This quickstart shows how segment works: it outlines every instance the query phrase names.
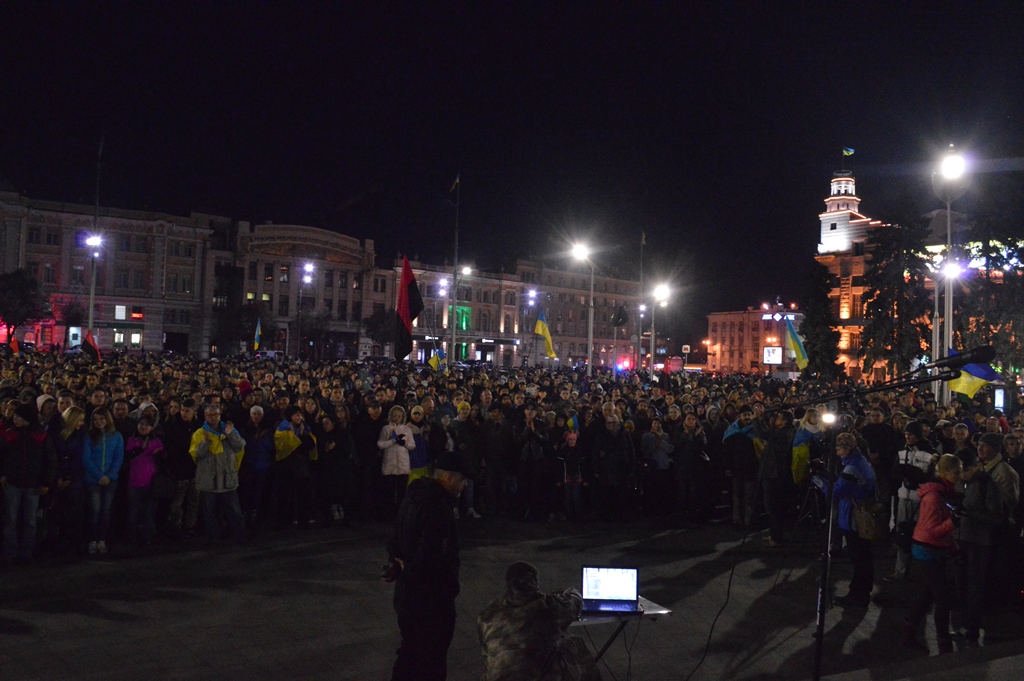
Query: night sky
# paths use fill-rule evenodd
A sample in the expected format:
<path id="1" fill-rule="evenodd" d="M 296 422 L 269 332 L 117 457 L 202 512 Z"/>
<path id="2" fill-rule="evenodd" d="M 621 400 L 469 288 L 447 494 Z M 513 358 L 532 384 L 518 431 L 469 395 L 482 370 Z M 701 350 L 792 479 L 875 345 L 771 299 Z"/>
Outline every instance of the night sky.
<path id="1" fill-rule="evenodd" d="M 600 246 L 598 270 L 635 275 L 641 231 L 647 232 L 646 280 L 671 279 L 676 290 L 670 315 L 682 342 L 699 343 L 709 310 L 738 309 L 779 294 L 785 302 L 798 295 L 818 238 L 818 218 L 843 146 L 857 149 L 851 160 L 865 214 L 882 218 L 900 193 L 914 196 L 923 212 L 939 206 L 926 185 L 933 160 L 953 141 L 983 167 L 969 201 L 984 201 L 988 176 L 1022 185 L 1024 171 L 1024 3 L 754 3 L 573 3 L 383 3 L 358 3 L 171 3 L 154 10 L 139 4 L 23 3 L 0 6 L 0 186 L 38 198 L 92 204 L 97 147 L 104 137 L 101 204 L 182 214 L 201 210 L 241 220 L 314 225 L 377 241 L 381 265 L 400 250 L 437 263 L 450 256 L 455 213 L 448 191 L 457 173 L 461 176 L 461 258 L 491 270 L 522 257 L 559 250 L 576 237 Z"/>

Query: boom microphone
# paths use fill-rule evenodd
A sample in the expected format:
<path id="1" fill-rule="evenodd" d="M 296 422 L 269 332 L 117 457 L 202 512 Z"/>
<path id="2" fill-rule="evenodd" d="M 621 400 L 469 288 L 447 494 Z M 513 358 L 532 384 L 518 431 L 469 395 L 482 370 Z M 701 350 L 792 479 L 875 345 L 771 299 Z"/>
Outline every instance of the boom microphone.
<path id="1" fill-rule="evenodd" d="M 961 368 L 968 364 L 977 363 L 987 364 L 995 358 L 996 354 L 995 348 L 991 345 L 986 345 L 977 347 L 959 354 L 950 355 L 927 364 L 922 368 L 928 369 L 933 368 Z"/>

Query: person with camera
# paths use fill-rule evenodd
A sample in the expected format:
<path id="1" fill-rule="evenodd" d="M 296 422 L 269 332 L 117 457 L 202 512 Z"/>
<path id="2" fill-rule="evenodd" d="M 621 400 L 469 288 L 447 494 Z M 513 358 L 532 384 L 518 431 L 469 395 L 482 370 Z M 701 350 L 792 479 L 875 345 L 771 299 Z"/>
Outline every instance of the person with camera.
<path id="1" fill-rule="evenodd" d="M 940 457 L 936 465 L 934 478 L 921 484 L 917 490 L 920 502 L 918 517 L 913 533 L 911 553 L 923 576 L 925 588 L 912 607 L 908 619 L 903 622 L 901 642 L 905 647 L 919 647 L 916 635 L 920 624 L 934 604 L 934 620 L 939 654 L 953 652 L 949 616 L 955 590 L 947 583 L 946 570 L 948 561 L 958 550 L 954 534 L 961 510 L 955 486 L 962 476 L 962 462 L 956 455 L 946 454 Z"/>
<path id="2" fill-rule="evenodd" d="M 839 433 L 835 439 L 836 454 L 841 458 L 842 470 L 835 479 L 820 459 L 813 459 L 808 467 L 820 489 L 827 494 L 829 486 L 833 485 L 833 495 L 838 501 L 838 526 L 845 540 L 854 571 L 847 594 L 833 599 L 837 605 L 862 608 L 868 606 L 874 583 L 873 559 L 870 542 L 860 535 L 854 511 L 856 502 L 876 497 L 877 483 L 873 467 L 860 450 L 856 436 L 850 433 Z"/>
<path id="3" fill-rule="evenodd" d="M 394 533 L 387 546 L 389 557 L 382 569 L 381 581 L 395 584 L 393 601 L 402 638 L 392 673 L 392 681 L 441 681 L 447 677 L 447 652 L 454 634 L 456 614 L 455 600 L 459 593 L 460 543 L 453 507 L 465 484 L 470 471 L 463 457 L 447 451 L 435 461 L 433 477 L 418 478 L 411 483 L 399 509 Z"/>

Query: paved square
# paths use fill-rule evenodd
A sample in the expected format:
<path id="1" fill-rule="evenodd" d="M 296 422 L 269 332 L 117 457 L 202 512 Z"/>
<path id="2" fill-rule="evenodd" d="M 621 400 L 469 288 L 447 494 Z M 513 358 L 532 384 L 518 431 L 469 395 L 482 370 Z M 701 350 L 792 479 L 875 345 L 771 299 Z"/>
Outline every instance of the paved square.
<path id="1" fill-rule="evenodd" d="M 114 552 L 108 558 L 63 565 L 46 564 L 0 572 L 0 680 L 31 679 L 157 680 L 162 679 L 388 679 L 398 641 L 390 588 L 376 580 L 390 527 L 369 524 L 353 530 L 323 529 L 270 533 L 243 547 L 192 548 L 139 558 Z M 529 525 L 488 519 L 463 522 L 462 593 L 457 602 L 459 617 L 449 659 L 451 681 L 477 681 L 484 669 L 475 631 L 475 615 L 502 590 L 504 569 L 514 560 L 529 560 L 540 568 L 542 589 L 578 585 L 582 563 L 639 566 L 642 595 L 675 611 L 670 618 L 630 625 L 606 655 L 605 679 L 625 679 L 628 667 L 634 679 L 684 679 L 698 662 L 735 566 L 729 603 L 716 624 L 707 659 L 693 679 L 802 679 L 811 677 L 817 574 L 817 539 L 811 528 L 798 530 L 792 549 L 762 549 L 758 534 L 743 538 L 729 526 L 683 527 L 671 519 L 618 524 L 554 522 Z M 878 668 L 911 658 L 918 673 L 982 659 L 978 650 L 930 660 L 899 647 L 898 627 L 907 610 L 897 601 L 917 591 L 914 583 L 897 589 L 886 585 L 875 588 L 883 603 L 864 610 L 831 609 L 827 617 L 824 675 L 871 670 L 869 678 L 899 678 L 899 667 L 883 675 Z M 1024 639 L 1020 614 L 1013 612 L 994 617 L 990 627 L 1008 639 Z M 852 567 L 838 560 L 834 567 L 836 590 L 843 592 Z M 598 645 L 611 634 L 611 624 L 572 630 L 591 635 Z M 875 564 L 878 576 L 892 565 L 887 552 L 880 552 Z M 934 654 L 934 631 L 927 634 Z"/>

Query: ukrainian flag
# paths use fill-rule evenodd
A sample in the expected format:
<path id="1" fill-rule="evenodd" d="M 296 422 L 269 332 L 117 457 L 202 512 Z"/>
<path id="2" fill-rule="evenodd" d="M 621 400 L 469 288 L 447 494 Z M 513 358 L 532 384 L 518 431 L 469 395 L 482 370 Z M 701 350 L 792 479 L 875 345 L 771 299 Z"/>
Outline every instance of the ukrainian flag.
<path id="1" fill-rule="evenodd" d="M 856 151 L 852 148 L 844 148 L 843 151 L 843 156 L 852 156 L 855 152 Z"/>
<path id="2" fill-rule="evenodd" d="M 949 382 L 950 390 L 963 394 L 972 399 L 980 388 L 990 383 L 1001 380 L 1001 376 L 988 364 L 971 363 L 966 365 L 962 368 L 960 377 Z"/>
<path id="3" fill-rule="evenodd" d="M 438 371 L 442 360 L 444 359 L 446 355 L 443 349 L 438 349 L 435 354 L 430 357 L 427 363 L 434 371 Z"/>
<path id="4" fill-rule="evenodd" d="M 552 359 L 556 358 L 556 353 L 554 352 L 552 339 L 549 328 L 546 321 L 543 310 L 539 310 L 538 318 L 534 330 L 535 335 L 542 335 L 545 341 L 545 353 L 548 358 Z"/>
<path id="5" fill-rule="evenodd" d="M 808 358 L 802 340 L 795 330 L 791 320 L 786 319 L 786 343 L 787 349 L 793 352 L 795 356 L 797 365 L 800 370 L 806 369 L 808 362 Z"/>
<path id="6" fill-rule="evenodd" d="M 261 338 L 261 321 L 258 317 L 255 333 L 254 342 L 254 351 L 259 349 Z"/>

